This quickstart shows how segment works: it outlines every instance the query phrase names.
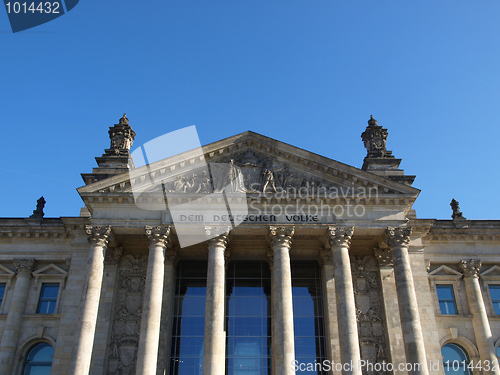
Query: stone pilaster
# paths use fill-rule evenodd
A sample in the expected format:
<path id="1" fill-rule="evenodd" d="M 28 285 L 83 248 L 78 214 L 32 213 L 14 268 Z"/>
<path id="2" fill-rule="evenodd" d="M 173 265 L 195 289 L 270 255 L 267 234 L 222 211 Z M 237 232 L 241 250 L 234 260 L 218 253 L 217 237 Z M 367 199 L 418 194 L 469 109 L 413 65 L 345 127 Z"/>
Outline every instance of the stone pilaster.
<path id="1" fill-rule="evenodd" d="M 217 237 L 211 239 L 207 241 L 208 249 L 208 262 L 205 321 L 204 342 L 203 375 L 223 375 L 225 372 L 225 332 L 224 327 L 225 313 L 224 309 L 225 305 L 225 256 L 228 239 L 227 234 L 222 234 Z M 218 228 L 207 228 L 207 234 Z"/>
<path id="2" fill-rule="evenodd" d="M 290 257 L 289 252 L 291 247 L 294 230 L 294 226 L 270 226 L 269 231 L 270 242 L 272 253 L 271 257 L 272 297 L 272 359 L 273 373 L 281 375 L 293 374 L 293 361 L 295 360 L 294 343 L 293 312 Z"/>
<path id="3" fill-rule="evenodd" d="M 165 250 L 169 244 L 171 228 L 168 226 L 156 226 L 158 227 L 145 226 L 145 230 L 149 246 L 149 254 L 142 314 L 137 358 L 136 375 L 155 375 L 157 368 L 158 348 L 159 344 L 161 313 L 162 309 L 165 263 Z"/>
<path id="4" fill-rule="evenodd" d="M 89 237 L 89 241 L 90 245 L 85 283 L 82 298 L 80 304 L 78 320 L 77 320 L 69 374 L 74 375 L 88 375 L 90 366 L 97 318 L 103 278 L 104 261 L 106 249 L 108 244 L 112 239 L 112 232 L 110 226 L 86 226 L 86 232 Z"/>
<path id="5" fill-rule="evenodd" d="M 11 302 L 6 321 L 4 330 L 0 344 L 0 374 L 11 374 L 15 352 L 17 348 L 22 322 L 22 316 L 25 311 L 31 277 L 31 273 L 34 263 L 34 259 L 14 259 L 14 263 L 17 273 L 15 285 Z"/>
<path id="6" fill-rule="evenodd" d="M 360 354 L 355 301 L 352 277 L 349 254 L 349 248 L 354 229 L 351 227 L 346 228 L 333 226 L 328 228 L 327 239 L 328 244 L 332 252 L 333 257 L 337 306 L 337 315 L 339 332 L 340 354 L 342 364 L 350 364 L 343 367 L 343 374 L 361 375 L 361 370 L 359 366 L 361 358 Z"/>
<path id="7" fill-rule="evenodd" d="M 339 363 L 341 362 L 339 350 L 339 334 L 337 320 L 337 308 L 335 288 L 335 281 L 333 257 L 332 253 L 330 249 L 322 248 L 319 255 L 320 255 L 318 260 L 321 267 L 324 312 L 325 320 L 325 328 L 327 359 L 334 363 Z"/>
<path id="8" fill-rule="evenodd" d="M 413 364 L 419 364 L 413 367 L 413 371 L 409 371 L 409 375 L 428 375 L 428 370 L 424 343 L 418 308 L 416 295 L 408 250 L 411 232 L 411 228 L 407 227 L 388 227 L 386 237 L 386 241 L 389 246 L 392 253 L 395 279 L 404 344 L 407 362 Z"/>
<path id="9" fill-rule="evenodd" d="M 392 252 L 388 249 L 381 249 L 377 248 L 373 250 L 375 258 L 379 267 L 379 279 L 381 287 L 382 297 L 382 301 L 384 312 L 384 325 L 387 329 L 388 347 L 390 351 L 390 362 L 394 364 L 405 363 L 406 360 L 401 322 L 399 311 L 397 292 L 395 283 L 393 263 Z M 395 366 L 394 371 L 394 375 L 406 375 L 408 371 L 402 370 Z"/>
<path id="10" fill-rule="evenodd" d="M 483 263 L 479 260 L 461 260 L 460 267 L 464 276 L 464 280 L 466 292 L 469 303 L 469 307 L 473 317 L 473 327 L 480 358 L 483 365 L 483 374 L 489 374 L 500 375 L 497 364 L 497 358 L 495 354 L 495 349 L 490 325 L 488 319 L 486 309 L 479 282 L 480 269 Z M 484 367 L 485 363 L 495 364 L 495 366 L 490 366 L 490 371 L 486 371 Z"/>

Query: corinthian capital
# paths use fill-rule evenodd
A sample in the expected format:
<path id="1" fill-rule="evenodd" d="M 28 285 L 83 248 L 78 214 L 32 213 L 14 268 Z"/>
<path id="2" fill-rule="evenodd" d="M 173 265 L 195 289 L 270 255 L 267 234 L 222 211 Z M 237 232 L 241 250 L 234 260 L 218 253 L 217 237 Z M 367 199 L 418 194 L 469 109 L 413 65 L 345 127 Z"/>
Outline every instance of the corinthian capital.
<path id="1" fill-rule="evenodd" d="M 20 274 L 24 273 L 25 274 L 30 274 L 34 265 L 34 259 L 14 259 L 13 262 L 16 268 L 17 273 Z"/>
<path id="2" fill-rule="evenodd" d="M 412 231 L 411 227 L 388 227 L 386 232 L 386 236 L 385 241 L 391 248 L 397 246 L 402 246 L 407 247 L 409 244 Z"/>
<path id="3" fill-rule="evenodd" d="M 460 263 L 460 268 L 465 277 L 479 278 L 480 269 L 482 265 L 482 261 L 480 260 L 474 260 L 470 259 L 472 260 L 462 260 Z"/>
<path id="4" fill-rule="evenodd" d="M 94 226 L 86 225 L 85 229 L 88 236 L 89 243 L 104 247 L 106 247 L 110 241 L 114 240 L 113 239 L 111 228 L 111 226 Z"/>
<path id="5" fill-rule="evenodd" d="M 338 227 L 330 226 L 329 228 L 328 226 L 327 240 L 330 246 L 340 246 L 349 247 L 351 242 L 352 234 L 353 236 L 354 227 Z"/>
<path id="6" fill-rule="evenodd" d="M 170 240 L 171 226 L 147 226 L 146 224 L 145 229 L 147 239 L 150 245 L 158 245 L 163 247 L 167 247 L 168 243 Z"/>
<path id="7" fill-rule="evenodd" d="M 228 237 L 228 233 L 224 233 L 208 240 L 207 241 L 208 248 L 215 247 L 219 247 L 226 248 L 227 245 L 229 240 Z"/>
<path id="8" fill-rule="evenodd" d="M 292 243 L 292 237 L 294 233 L 294 226 L 269 226 L 269 235 L 271 246 L 273 249 L 278 246 L 285 246 L 290 248 Z"/>

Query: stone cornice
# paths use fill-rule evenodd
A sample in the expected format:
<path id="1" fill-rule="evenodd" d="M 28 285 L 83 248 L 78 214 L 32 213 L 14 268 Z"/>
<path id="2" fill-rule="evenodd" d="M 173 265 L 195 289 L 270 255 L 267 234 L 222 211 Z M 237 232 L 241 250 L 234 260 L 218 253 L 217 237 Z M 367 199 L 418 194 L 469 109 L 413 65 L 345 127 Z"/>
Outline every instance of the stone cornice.
<path id="1" fill-rule="evenodd" d="M 480 273 L 480 269 L 482 265 L 482 261 L 480 260 L 476 260 L 470 259 L 472 260 L 462 260 L 459 265 L 461 270 L 465 277 L 479 278 Z"/>
<path id="2" fill-rule="evenodd" d="M 113 239 L 112 231 L 111 230 L 111 226 L 96 226 L 86 225 L 85 229 L 88 236 L 89 243 L 99 246 L 106 247 Z"/>
<path id="3" fill-rule="evenodd" d="M 167 247 L 170 240 L 171 226 L 149 226 L 145 225 L 145 231 L 147 238 L 149 244 L 157 246 Z"/>
<path id="4" fill-rule="evenodd" d="M 426 241 L 461 241 L 459 242 L 468 241 L 500 241 L 500 233 L 491 234 L 485 233 L 480 234 L 478 233 L 455 233 L 451 232 L 443 233 L 435 233 L 431 232 L 423 238 Z"/>
<path id="5" fill-rule="evenodd" d="M 354 232 L 354 227 L 345 227 L 329 226 L 327 230 L 327 243 L 331 246 L 338 246 L 349 247 L 351 243 L 351 239 Z"/>
<path id="6" fill-rule="evenodd" d="M 385 241 L 391 248 L 397 246 L 408 247 L 410 240 L 410 236 L 412 231 L 411 227 L 388 227 L 386 234 Z"/>
<path id="7" fill-rule="evenodd" d="M 279 246 L 284 246 L 290 248 L 292 244 L 292 238 L 295 231 L 295 226 L 269 226 L 269 237 L 271 248 L 273 249 Z"/>

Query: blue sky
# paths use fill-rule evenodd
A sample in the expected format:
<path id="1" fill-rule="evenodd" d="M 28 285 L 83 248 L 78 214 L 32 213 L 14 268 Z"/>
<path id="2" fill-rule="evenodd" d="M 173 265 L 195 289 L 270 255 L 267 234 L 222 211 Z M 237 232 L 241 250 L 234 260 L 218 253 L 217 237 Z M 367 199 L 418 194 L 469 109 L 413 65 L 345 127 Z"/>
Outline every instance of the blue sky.
<path id="1" fill-rule="evenodd" d="M 500 183 L 498 162 L 500 83 L 500 2 L 496 0 L 469 1 L 333 0 L 243 0 L 105 1 L 83 0 L 70 12 L 52 22 L 12 35 L 5 10 L 0 9 L 0 127 L 3 138 L 1 152 L 0 217 L 28 217 L 42 194 L 47 199 L 46 217 L 77 216 L 82 203 L 75 189 L 83 184 L 80 173 L 90 172 L 109 143 L 107 131 L 126 112 L 137 135 L 135 147 L 167 132 L 196 124 L 202 145 L 250 130 L 360 168 L 366 153 L 360 138 L 371 113 L 389 132 L 388 147 L 402 162 L 405 173 L 417 175 L 413 186 L 423 190 L 414 206 L 420 218 L 451 218 L 450 200 L 456 197 L 466 218 L 473 219 L 500 219 L 498 187 Z"/>

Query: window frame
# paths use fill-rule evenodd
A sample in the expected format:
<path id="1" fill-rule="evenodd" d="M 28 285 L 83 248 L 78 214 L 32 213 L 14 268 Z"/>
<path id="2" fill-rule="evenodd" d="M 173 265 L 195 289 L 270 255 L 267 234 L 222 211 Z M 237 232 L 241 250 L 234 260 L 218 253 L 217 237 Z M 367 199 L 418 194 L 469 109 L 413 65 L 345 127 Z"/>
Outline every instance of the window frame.
<path id="1" fill-rule="evenodd" d="M 52 360 L 50 365 L 51 371 L 54 361 L 55 351 L 54 347 L 51 343 L 44 341 L 40 341 L 31 345 L 28 350 L 26 350 L 23 361 L 22 362 L 21 374 L 24 375 L 31 375 L 26 373 L 28 362 L 28 358 L 31 354 L 34 349 L 39 346 L 42 345 L 51 347 L 54 354 L 52 354 Z M 42 347 L 40 350 L 43 349 Z"/>
<path id="2" fill-rule="evenodd" d="M 32 307 L 33 314 L 43 314 L 45 315 L 58 314 L 62 296 L 62 293 L 65 287 L 68 272 L 56 265 L 52 263 L 50 263 L 32 272 L 32 276 L 34 277 L 34 289 L 37 293 L 36 298 Z M 37 313 L 40 301 L 42 288 L 43 284 L 57 284 L 59 285 L 56 303 L 54 311 L 52 314 Z"/>
<path id="3" fill-rule="evenodd" d="M 433 292 L 433 296 L 436 314 L 439 316 L 444 316 L 448 317 L 462 315 L 464 314 L 460 298 L 461 285 L 461 281 L 460 281 L 463 276 L 463 274 L 445 265 L 441 265 L 428 274 L 431 292 Z M 455 302 L 455 305 L 457 310 L 457 314 L 442 314 L 439 304 L 439 300 L 436 285 L 451 285 Z"/>
<path id="4" fill-rule="evenodd" d="M 500 286 L 500 266 L 494 265 L 486 270 L 480 274 L 480 281 L 482 285 L 483 289 L 483 296 L 485 300 L 485 304 L 489 310 L 489 316 L 494 317 L 500 317 L 500 314 L 496 314 L 493 304 L 492 297 L 490 291 L 490 285 L 496 286 Z"/>
<path id="5" fill-rule="evenodd" d="M 435 287 L 436 291 L 436 297 L 438 302 L 438 306 L 440 315 L 444 315 L 448 316 L 459 315 L 458 310 L 455 292 L 454 287 L 454 285 L 450 283 L 444 283 L 438 282 L 440 283 L 436 283 Z M 442 300 L 440 300 L 438 291 L 439 287 L 443 287 L 442 286 L 450 287 L 452 292 L 453 298 L 453 305 L 454 303 L 456 313 L 450 314 L 442 313 L 440 303 L 441 305 Z M 449 301 L 445 301 L 445 303 L 447 302 Z"/>
<path id="6" fill-rule="evenodd" d="M 39 289 L 36 307 L 35 312 L 35 314 L 48 315 L 57 314 L 58 312 L 59 303 L 60 299 L 61 287 L 60 283 L 56 282 L 46 282 L 42 283 Z M 51 313 L 38 312 L 40 306 L 42 295 L 42 290 L 45 288 L 42 288 L 46 285 L 57 285 L 58 287 L 58 292 L 56 297 L 54 311 Z"/>
<path id="7" fill-rule="evenodd" d="M 0 304 L 0 314 L 4 314 L 4 308 L 6 304 L 5 301 L 7 298 L 7 294 L 10 289 L 13 277 L 15 276 L 15 272 L 6 267 L 1 264 L 0 265 L 0 284 L 5 284 L 5 288 L 4 295 Z"/>

